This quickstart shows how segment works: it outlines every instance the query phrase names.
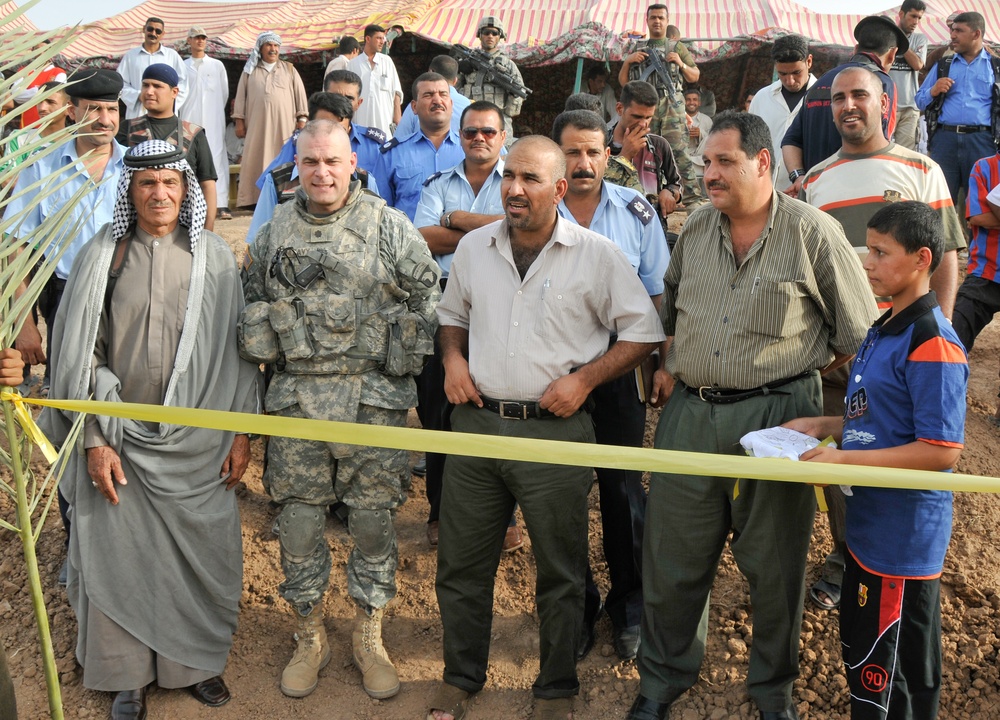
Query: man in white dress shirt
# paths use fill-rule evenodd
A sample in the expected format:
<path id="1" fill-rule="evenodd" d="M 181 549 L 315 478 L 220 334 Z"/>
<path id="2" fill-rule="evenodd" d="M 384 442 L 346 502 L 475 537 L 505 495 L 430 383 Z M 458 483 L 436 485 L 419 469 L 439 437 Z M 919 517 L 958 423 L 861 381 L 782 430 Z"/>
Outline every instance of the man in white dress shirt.
<path id="1" fill-rule="evenodd" d="M 141 46 L 128 50 L 123 56 L 117 70 L 122 77 L 125 84 L 121 94 L 126 110 L 126 120 L 146 114 L 140 98 L 143 73 L 150 64 L 165 63 L 176 69 L 179 77 L 178 92 L 174 111 L 180 116 L 182 107 L 188 96 L 188 80 L 184 62 L 176 51 L 160 44 L 165 30 L 164 20 L 155 17 L 151 17 L 146 20 L 144 27 L 144 40 Z"/>
<path id="2" fill-rule="evenodd" d="M 363 103 L 358 109 L 354 119 L 358 124 L 368 127 L 375 127 L 383 131 L 390 138 L 400 121 L 402 112 L 401 106 L 403 95 L 401 84 L 394 64 L 390 57 L 382 52 L 386 39 L 385 29 L 380 26 L 372 24 L 365 27 L 364 49 L 362 53 L 348 63 L 348 69 L 358 74 L 362 80 L 362 93 Z"/>

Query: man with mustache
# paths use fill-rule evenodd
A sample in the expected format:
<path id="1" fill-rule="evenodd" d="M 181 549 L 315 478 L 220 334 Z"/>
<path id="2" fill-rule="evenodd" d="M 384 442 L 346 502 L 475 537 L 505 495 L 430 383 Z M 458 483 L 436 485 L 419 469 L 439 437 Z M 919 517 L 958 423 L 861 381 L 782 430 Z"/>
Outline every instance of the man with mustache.
<path id="1" fill-rule="evenodd" d="M 567 189 L 565 160 L 559 146 L 547 138 L 531 136 L 516 141 L 505 161 L 501 190 L 505 219 L 467 233 L 455 252 L 444 297 L 438 308 L 446 394 L 455 407 L 451 417 L 453 430 L 502 437 L 536 438 L 591 443 L 595 442 L 589 395 L 594 388 L 631 370 L 663 340 L 655 311 L 625 254 L 606 238 L 561 218 L 556 209 Z M 587 498 L 593 476 L 592 468 L 450 456 L 445 466 L 436 588 L 444 630 L 444 681 L 429 706 L 436 720 L 463 717 L 470 697 L 485 685 L 490 640 L 494 583 L 505 527 L 516 502 L 521 507 L 537 564 L 536 596 L 540 621 L 540 669 L 533 686 L 536 718 L 570 718 L 573 698 L 579 692 L 575 655 L 583 617 L 585 572 L 587 560 Z M 608 348 L 613 333 L 619 340 Z"/>
<path id="2" fill-rule="evenodd" d="M 603 181 L 610 154 L 606 141 L 607 131 L 602 116 L 588 110 L 562 112 L 555 120 L 551 138 L 560 145 L 566 161 L 567 192 L 558 208 L 561 217 L 609 238 L 624 252 L 655 307 L 659 308 L 669 256 L 666 240 L 654 209 L 639 192 Z M 598 468 L 604 552 L 612 585 L 603 606 L 612 622 L 614 648 L 621 660 L 634 659 L 638 647 L 642 602 L 641 552 L 646 495 L 642 485 L 642 472 Z M 636 375 L 627 373 L 593 389 L 595 435 L 599 444 L 642 447 L 645 428 L 645 397 L 639 397 Z M 602 609 L 600 592 L 588 567 L 586 600 L 583 631 L 577 649 L 577 659 L 582 659 L 595 644 L 595 625 Z"/>
<path id="3" fill-rule="evenodd" d="M 912 200 L 926 202 L 940 214 L 944 228 L 945 252 L 930 281 L 944 315 L 950 319 L 955 302 L 958 272 L 957 251 L 965 246 L 962 228 L 941 169 L 933 160 L 886 139 L 881 130 L 881 117 L 888 101 L 878 77 L 866 67 L 850 67 L 837 74 L 831 88 L 831 106 L 835 125 L 842 140 L 841 150 L 813 168 L 803 182 L 801 199 L 831 215 L 841 224 L 849 241 L 861 255 L 866 255 L 867 222 L 886 203 Z M 825 487 L 834 551 L 827 558 L 822 576 L 810 590 L 811 599 L 822 609 L 831 609 L 839 604 L 845 558 L 845 497 L 838 486 Z M 843 415 L 849 368 L 845 366 L 824 376 L 824 415 Z"/>
<path id="4" fill-rule="evenodd" d="M 27 193 L 19 198 L 19 194 L 43 178 L 62 172 L 57 188 L 47 202 L 36 205 L 23 219 L 15 232 L 29 233 L 51 217 L 70 210 L 62 225 L 62 234 L 77 226 L 77 233 L 70 239 L 63 237 L 50 247 L 54 253 L 61 245 L 69 243 L 38 301 L 38 307 L 46 321 L 47 329 L 46 347 L 51 349 L 54 321 L 71 268 L 80 249 L 105 224 L 111 221 L 117 196 L 116 184 L 123 165 L 124 149 L 115 140 L 119 127 L 119 97 L 123 87 L 122 77 L 114 71 L 87 68 L 70 75 L 66 90 L 71 102 L 66 114 L 81 130 L 80 134 L 66 142 L 62 147 L 29 165 L 19 173 L 6 214 L 9 219 L 22 212 L 30 200 Z M 14 344 L 28 365 L 47 362 L 37 325 L 29 313 Z M 60 510 L 68 538 L 71 526 L 61 488 L 59 492 Z M 65 562 L 59 576 L 60 584 L 66 583 L 66 567 Z M 84 187 L 90 188 L 78 202 L 74 196 Z"/>
<path id="5" fill-rule="evenodd" d="M 877 312 L 868 283 L 854 252 L 836 221 L 814 208 L 775 191 L 772 179 L 772 142 L 766 122 L 757 115 L 729 111 L 716 116 L 705 147 L 705 181 L 711 204 L 690 216 L 676 244 L 666 276 L 661 311 L 664 332 L 672 338 L 663 367 L 655 372 L 652 403 L 665 405 L 656 431 L 655 448 L 726 454 L 740 452 L 739 439 L 748 432 L 778 425 L 798 415 L 821 415 L 820 369 L 839 366 L 856 352 Z M 643 616 L 638 661 L 640 692 L 627 716 L 632 720 L 665 720 L 671 704 L 697 681 L 705 647 L 710 592 L 722 550 L 732 531 L 731 550 L 740 569 L 748 578 L 756 632 L 750 657 L 748 692 L 765 720 L 796 720 L 792 689 L 798 675 L 799 635 L 805 588 L 805 567 L 815 509 L 814 489 L 806 484 L 654 473 L 650 483 L 643 548 Z"/>
<path id="6" fill-rule="evenodd" d="M 165 63 L 172 67 L 178 74 L 178 94 L 175 108 L 179 112 L 187 97 L 188 89 L 187 70 L 179 54 L 174 50 L 161 44 L 165 29 L 164 21 L 156 17 L 149 17 L 145 22 L 143 43 L 138 47 L 128 50 L 123 56 L 116 72 L 124 79 L 124 87 L 120 97 L 125 106 L 127 120 L 139 116 L 145 113 L 141 100 L 141 85 L 143 73 L 150 64 Z"/>
<path id="7" fill-rule="evenodd" d="M 412 107 L 419 120 L 420 130 L 404 138 L 394 137 L 382 146 L 382 153 L 374 171 L 381 191 L 388 204 L 404 212 L 410 220 L 414 219 L 421 191 L 428 180 L 462 161 L 464 154 L 458 137 L 451 127 L 452 104 L 449 81 L 437 73 L 427 72 L 418 76 L 412 85 Z"/>
<path id="8" fill-rule="evenodd" d="M 477 101 L 469 106 L 461 115 L 461 144 L 466 157 L 462 162 L 428 181 L 422 191 L 413 223 L 423 236 L 442 271 L 441 288 L 445 289 L 453 254 L 466 233 L 503 218 L 500 189 L 504 163 L 500 156 L 506 137 L 502 110 L 491 102 Z M 417 380 L 419 402 L 417 411 L 424 429 L 450 430 L 451 407 L 444 392 L 444 378 L 440 349 L 436 343 L 434 352 Z M 446 455 L 427 452 L 426 491 L 430 510 L 428 518 L 427 536 L 431 547 L 438 544 L 441 491 Z M 512 550 L 523 545 L 519 528 L 514 524 L 506 530 L 505 547 Z"/>

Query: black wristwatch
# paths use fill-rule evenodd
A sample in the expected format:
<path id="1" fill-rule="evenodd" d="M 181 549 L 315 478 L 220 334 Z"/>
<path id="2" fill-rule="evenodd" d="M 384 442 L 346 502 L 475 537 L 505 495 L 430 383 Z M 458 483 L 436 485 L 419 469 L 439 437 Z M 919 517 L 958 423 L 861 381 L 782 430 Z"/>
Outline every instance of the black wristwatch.
<path id="1" fill-rule="evenodd" d="M 790 171 L 788 176 L 791 183 L 794 183 L 798 177 L 804 176 L 807 172 L 803 169 L 798 169 Z"/>

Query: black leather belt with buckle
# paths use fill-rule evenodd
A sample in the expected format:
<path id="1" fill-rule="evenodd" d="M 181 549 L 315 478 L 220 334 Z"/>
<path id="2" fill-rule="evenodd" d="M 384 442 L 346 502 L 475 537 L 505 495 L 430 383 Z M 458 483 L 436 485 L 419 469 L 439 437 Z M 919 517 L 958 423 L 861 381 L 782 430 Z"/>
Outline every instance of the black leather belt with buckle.
<path id="1" fill-rule="evenodd" d="M 756 397 L 766 395 L 783 386 L 812 375 L 816 371 L 807 371 L 793 377 L 780 380 L 747 390 L 740 390 L 724 389 L 711 386 L 704 386 L 696 387 L 684 385 L 686 390 L 703 401 L 714 404 L 729 404 Z"/>
<path id="2" fill-rule="evenodd" d="M 540 407 L 538 402 L 528 402 L 508 400 L 499 400 L 481 396 L 483 403 L 483 408 L 492 412 L 499 414 L 501 418 L 523 420 L 550 417 L 554 417 L 554 413 Z"/>
<path id="3" fill-rule="evenodd" d="M 943 130 L 954 132 L 957 134 L 968 134 L 991 131 L 991 127 L 986 125 L 952 125 L 942 124 L 937 127 Z"/>

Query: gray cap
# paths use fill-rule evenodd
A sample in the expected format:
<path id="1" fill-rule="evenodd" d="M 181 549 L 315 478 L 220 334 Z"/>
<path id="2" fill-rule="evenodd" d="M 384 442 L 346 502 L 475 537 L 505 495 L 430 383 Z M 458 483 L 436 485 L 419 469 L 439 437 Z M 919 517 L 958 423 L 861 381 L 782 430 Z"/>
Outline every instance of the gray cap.
<path id="1" fill-rule="evenodd" d="M 193 26 L 189 31 L 187 38 L 204 37 L 208 38 L 208 34 L 203 27 L 199 26 Z"/>

